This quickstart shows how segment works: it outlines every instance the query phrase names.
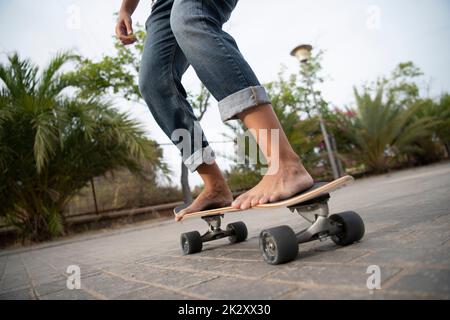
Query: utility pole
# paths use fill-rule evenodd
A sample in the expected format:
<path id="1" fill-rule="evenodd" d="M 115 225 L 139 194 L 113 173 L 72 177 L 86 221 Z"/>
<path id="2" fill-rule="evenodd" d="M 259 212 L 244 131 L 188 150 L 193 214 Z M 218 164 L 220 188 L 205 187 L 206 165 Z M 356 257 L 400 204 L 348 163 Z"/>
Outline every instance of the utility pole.
<path id="1" fill-rule="evenodd" d="M 97 201 L 93 178 L 90 179 L 90 180 L 92 191 L 96 214 L 99 214 L 98 206 Z"/>
<path id="2" fill-rule="evenodd" d="M 335 159 L 333 150 L 330 141 L 323 118 L 322 114 L 318 106 L 316 95 L 312 85 L 312 81 L 309 72 L 307 75 L 307 81 L 309 89 L 312 92 L 313 100 L 316 110 L 318 113 L 319 121 L 322 134 L 323 135 L 326 148 L 334 179 L 339 178 L 339 174 Z M 297 58 L 301 64 L 306 64 L 311 56 L 312 46 L 307 44 L 303 44 L 298 46 L 291 51 L 291 55 Z"/>
<path id="3" fill-rule="evenodd" d="M 181 159 L 181 176 L 180 180 L 182 188 L 183 198 L 184 203 L 189 204 L 193 203 L 193 197 L 190 189 L 188 175 L 189 177 L 189 172 L 187 167 Z"/>

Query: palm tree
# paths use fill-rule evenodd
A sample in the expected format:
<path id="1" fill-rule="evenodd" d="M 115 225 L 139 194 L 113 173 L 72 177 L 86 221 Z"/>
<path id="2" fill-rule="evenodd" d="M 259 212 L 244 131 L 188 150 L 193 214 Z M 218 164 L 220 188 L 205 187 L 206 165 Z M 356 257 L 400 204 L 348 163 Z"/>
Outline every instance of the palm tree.
<path id="1" fill-rule="evenodd" d="M 61 214 L 63 208 L 70 199 L 95 176 L 99 176 L 116 169 L 125 168 L 142 177 L 154 180 L 158 170 L 167 170 L 161 161 L 162 153 L 153 141 L 147 139 L 139 125 L 126 114 L 119 112 L 108 103 L 97 97 L 82 99 L 74 95 L 64 94 L 63 90 L 74 85 L 61 69 L 68 62 L 73 60 L 74 56 L 69 53 L 62 53 L 55 56 L 42 72 L 28 60 L 23 60 L 16 54 L 10 55 L 6 64 L 0 64 L 0 204 L 0 216 L 19 229 L 24 237 L 34 240 L 42 240 L 64 233 L 64 218 Z"/>
<path id="2" fill-rule="evenodd" d="M 450 154 L 450 94 L 447 93 L 442 95 L 439 101 L 434 110 L 432 110 L 433 115 L 438 119 L 442 120 L 441 121 L 440 125 L 436 128 L 435 133 L 437 137 L 444 145 L 446 149 L 447 155 L 448 157 Z"/>
<path id="3" fill-rule="evenodd" d="M 432 137 L 439 141 L 446 149 L 448 154 L 450 151 L 450 94 L 446 93 L 439 97 L 441 98 L 437 101 L 426 99 L 419 100 L 415 103 L 420 105 L 420 109 L 417 116 L 420 117 L 432 117 L 439 121 L 436 126 L 433 127 L 433 132 L 434 136 Z"/>
<path id="4" fill-rule="evenodd" d="M 377 172 L 385 171 L 389 166 L 389 162 L 397 157 L 417 149 L 417 147 L 414 143 L 419 139 L 430 134 L 431 129 L 434 124 L 433 118 L 429 117 L 423 117 L 419 118 L 415 117 L 419 109 L 415 104 L 406 108 L 403 106 L 397 106 L 390 102 L 383 102 L 383 87 L 379 86 L 376 91 L 375 95 L 373 99 L 367 89 L 361 95 L 355 87 L 354 91 L 356 102 L 357 110 L 348 110 L 351 117 L 341 114 L 340 119 L 340 129 L 352 145 L 351 150 L 368 169 Z"/>

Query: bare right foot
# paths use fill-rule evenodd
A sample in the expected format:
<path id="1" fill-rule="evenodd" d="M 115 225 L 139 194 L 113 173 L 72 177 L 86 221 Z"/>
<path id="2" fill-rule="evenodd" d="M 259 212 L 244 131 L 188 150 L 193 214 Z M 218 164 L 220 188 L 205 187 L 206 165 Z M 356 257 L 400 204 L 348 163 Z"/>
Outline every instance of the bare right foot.
<path id="1" fill-rule="evenodd" d="M 184 215 L 194 212 L 201 211 L 210 208 L 219 208 L 223 207 L 230 206 L 233 199 L 232 193 L 226 183 L 222 182 L 214 183 L 214 186 L 206 187 L 192 203 L 186 208 L 182 210 L 176 215 L 175 220 L 179 221 L 183 219 Z"/>
<path id="2" fill-rule="evenodd" d="M 261 181 L 254 187 L 240 196 L 233 202 L 232 206 L 237 209 L 248 209 L 259 204 L 274 202 L 288 198 L 298 193 L 311 187 L 314 183 L 312 178 L 303 166 L 297 159 L 293 161 L 285 162 L 280 162 L 279 168 L 275 174 L 269 175 L 265 175 Z"/>

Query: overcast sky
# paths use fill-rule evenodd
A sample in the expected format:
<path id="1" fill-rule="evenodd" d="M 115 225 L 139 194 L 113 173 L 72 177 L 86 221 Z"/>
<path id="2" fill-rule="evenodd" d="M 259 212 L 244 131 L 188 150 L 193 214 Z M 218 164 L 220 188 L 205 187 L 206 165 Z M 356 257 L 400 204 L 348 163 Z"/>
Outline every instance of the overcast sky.
<path id="1" fill-rule="evenodd" d="M 321 88 L 325 99 L 337 106 L 351 105 L 353 101 L 352 88 L 389 72 L 400 62 L 412 60 L 426 73 L 422 83 L 431 83 L 430 96 L 435 97 L 445 91 L 450 91 L 450 0 L 317 0 L 313 1 L 297 0 L 240 0 L 225 28 L 236 40 L 241 51 L 263 83 L 276 79 L 281 64 L 286 65 L 289 73 L 297 72 L 298 62 L 288 54 L 292 48 L 301 43 L 310 43 L 316 48 L 325 50 L 323 65 L 325 72 L 329 77 Z M 119 10 L 121 0 L 0 0 L 0 49 L 2 62 L 7 52 L 18 51 L 21 56 L 30 58 L 39 65 L 44 65 L 52 55 L 61 50 L 72 49 L 90 58 L 98 58 L 111 52 L 115 20 L 113 13 Z M 152 138 L 161 143 L 169 142 L 145 106 L 121 103 L 118 107 L 122 110 L 131 112 L 133 116 L 144 124 Z M 210 141 L 224 140 L 222 134 L 225 130 L 218 113 L 216 100 L 205 116 L 202 125 Z M 171 146 L 164 146 L 165 159 L 173 170 L 173 180 L 178 181 L 180 160 L 177 149 Z M 151 11 L 150 0 L 141 1 L 133 17 L 133 22 L 143 24 Z M 187 90 L 196 91 L 200 84 L 191 67 L 184 77 L 183 82 Z M 223 144 L 212 144 L 218 152 L 233 152 L 231 145 Z M 219 157 L 218 162 L 223 168 L 227 168 L 227 161 Z M 193 185 L 201 181 L 196 174 L 190 178 Z"/>

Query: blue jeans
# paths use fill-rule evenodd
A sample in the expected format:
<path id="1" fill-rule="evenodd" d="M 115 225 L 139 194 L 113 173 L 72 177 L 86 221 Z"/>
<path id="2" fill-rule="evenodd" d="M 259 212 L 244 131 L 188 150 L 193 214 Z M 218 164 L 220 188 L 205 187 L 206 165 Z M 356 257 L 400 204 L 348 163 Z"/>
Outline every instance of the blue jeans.
<path id="1" fill-rule="evenodd" d="M 182 76 L 191 64 L 200 80 L 217 101 L 222 121 L 236 119 L 238 114 L 249 108 L 270 102 L 266 93 L 249 65 L 241 54 L 233 37 L 222 30 L 222 26 L 229 18 L 238 0 L 157 0 L 145 25 L 147 32 L 139 75 L 139 88 L 143 97 L 156 121 L 169 138 L 182 152 L 183 161 L 191 171 L 195 171 L 200 164 L 213 162 L 215 156 L 205 137 L 191 106 L 188 102 L 186 92 L 181 83 Z M 188 137 L 173 133 L 179 129 L 189 133 Z M 186 152 L 186 141 L 190 150 Z"/>

